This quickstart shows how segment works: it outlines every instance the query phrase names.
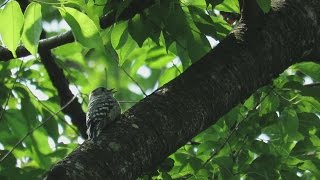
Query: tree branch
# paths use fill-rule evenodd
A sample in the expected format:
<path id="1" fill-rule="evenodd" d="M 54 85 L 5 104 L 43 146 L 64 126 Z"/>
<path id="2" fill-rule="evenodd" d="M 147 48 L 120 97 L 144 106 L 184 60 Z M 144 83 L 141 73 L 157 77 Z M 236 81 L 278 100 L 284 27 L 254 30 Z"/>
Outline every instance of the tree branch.
<path id="1" fill-rule="evenodd" d="M 301 1 L 295 0 L 288 1 L 274 0 L 278 6 L 263 18 L 263 22 L 255 26 L 247 26 L 240 22 L 239 26 L 230 34 L 214 49 L 176 78 L 145 98 L 123 114 L 120 120 L 108 127 L 97 138 L 95 143 L 91 140 L 86 141 L 64 159 L 53 167 L 47 174 L 47 179 L 133 179 L 153 169 L 169 155 L 185 144 L 194 136 L 216 122 L 224 114 L 233 107 L 247 98 L 258 88 L 271 82 L 272 78 L 276 77 L 290 65 L 299 61 L 312 50 L 319 47 L 320 33 L 320 25 L 318 21 L 320 17 L 320 1 L 316 0 Z"/>
<path id="2" fill-rule="evenodd" d="M 65 76 L 62 69 L 56 64 L 51 52 L 50 49 L 43 49 L 41 48 L 39 52 L 41 60 L 44 66 L 47 71 L 51 81 L 54 87 L 57 89 L 58 95 L 60 99 L 60 106 L 62 107 L 70 101 L 74 96 L 70 90 L 69 87 L 69 82 L 67 78 Z M 62 112 L 67 115 L 70 116 L 72 122 L 78 129 L 82 137 L 85 139 L 87 138 L 86 129 L 86 115 L 84 111 L 83 111 L 80 103 L 79 103 L 77 98 L 76 97 L 77 101 L 72 101 L 68 106 L 62 109 Z"/>

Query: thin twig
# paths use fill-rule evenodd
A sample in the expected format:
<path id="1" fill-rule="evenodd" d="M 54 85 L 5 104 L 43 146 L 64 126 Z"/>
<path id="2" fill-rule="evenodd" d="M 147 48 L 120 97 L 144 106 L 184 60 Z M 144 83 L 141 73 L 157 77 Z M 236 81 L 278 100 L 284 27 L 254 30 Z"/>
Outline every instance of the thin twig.
<path id="1" fill-rule="evenodd" d="M 210 158 L 207 159 L 203 165 L 203 167 L 207 165 L 214 157 L 216 155 L 222 150 L 229 140 L 233 134 L 237 131 L 239 127 L 242 123 L 243 122 L 250 117 L 251 117 L 249 113 L 248 114 L 248 115 L 237 123 L 236 125 L 229 134 L 223 143 L 218 147 L 216 151 L 214 151 L 210 157 Z M 261 101 L 255 106 L 254 110 L 255 109 L 265 100 L 268 95 L 272 92 L 273 88 L 261 99 Z"/>
<path id="2" fill-rule="evenodd" d="M 121 65 L 120 67 L 131 80 L 136 84 L 144 95 L 145 96 L 147 96 L 146 92 L 145 92 L 138 82 L 125 70 Z M 119 65 L 119 59 L 116 57 L 115 56 L 108 48 L 107 49 L 111 55 L 112 56 L 112 60 L 113 58 Z"/>
<path id="3" fill-rule="evenodd" d="M 9 0 L 8 0 L 1 5 L 0 4 L 0 8 L 1 8 L 9 2 Z"/>
<path id="4" fill-rule="evenodd" d="M 36 98 L 38 103 L 39 103 L 50 113 L 52 114 L 50 115 L 54 115 L 55 112 L 53 111 L 46 105 L 34 94 L 32 92 L 29 87 L 25 84 L 25 87 L 28 89 L 29 93 L 33 95 L 34 97 L 35 98 Z M 57 114 L 58 119 L 64 123 L 71 128 L 74 132 L 80 136 L 80 134 L 75 128 L 65 121 L 65 119 L 61 117 L 58 115 Z"/>
<path id="5" fill-rule="evenodd" d="M 19 74 L 22 68 L 23 62 L 22 60 L 18 70 L 16 74 L 17 74 L 17 75 L 9 92 L 8 93 L 6 100 L 5 105 L 0 114 L 0 122 L 4 114 L 4 112 L 6 109 L 11 96 L 11 93 L 14 88 L 17 81 L 17 79 L 21 78 L 20 77 Z"/>
<path id="6" fill-rule="evenodd" d="M 145 92 L 138 82 L 126 71 L 122 66 L 121 68 L 130 79 L 136 84 L 144 95 L 147 96 L 146 92 Z"/>
<path id="7" fill-rule="evenodd" d="M 242 142 L 240 147 L 233 155 L 234 158 L 238 157 L 238 156 L 242 150 L 245 145 L 247 140 L 248 140 L 248 135 L 247 135 L 243 138 L 244 140 Z"/>
<path id="8" fill-rule="evenodd" d="M 176 69 L 179 73 L 179 74 L 183 74 L 182 73 L 175 63 L 174 63 L 173 59 L 171 62 Z"/>
<path id="9" fill-rule="evenodd" d="M 291 104 L 294 104 L 292 101 L 298 97 L 298 95 L 295 95 L 293 98 L 289 99 L 282 95 L 278 92 L 274 90 L 272 90 L 274 93 L 286 101 Z"/>
<path id="10" fill-rule="evenodd" d="M 61 108 L 56 112 L 44 121 L 34 128 L 28 131 L 28 133 L 15 144 L 14 147 L 1 158 L 0 163 L 4 161 L 8 155 L 10 155 L 17 147 L 19 145 L 30 135 L 36 130 L 41 127 L 47 122 L 53 118 L 53 117 L 59 113 L 69 105 L 77 96 L 75 96 L 77 95 L 73 96 L 73 98 L 69 101 Z"/>

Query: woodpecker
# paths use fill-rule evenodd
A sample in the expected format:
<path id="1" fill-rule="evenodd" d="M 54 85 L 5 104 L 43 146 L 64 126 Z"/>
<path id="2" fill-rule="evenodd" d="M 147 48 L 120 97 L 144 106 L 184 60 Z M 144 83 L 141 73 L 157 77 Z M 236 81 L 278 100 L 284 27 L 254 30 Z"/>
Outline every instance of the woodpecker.
<path id="1" fill-rule="evenodd" d="M 113 90 L 115 89 L 110 89 L 110 90 L 103 87 L 99 87 L 92 91 L 89 96 L 89 101 L 88 110 L 86 116 L 87 136 L 88 134 L 89 139 L 93 139 L 97 137 L 106 126 L 113 122 L 120 116 L 121 112 L 120 106 L 118 102 L 114 97 L 113 95 L 116 91 Z"/>

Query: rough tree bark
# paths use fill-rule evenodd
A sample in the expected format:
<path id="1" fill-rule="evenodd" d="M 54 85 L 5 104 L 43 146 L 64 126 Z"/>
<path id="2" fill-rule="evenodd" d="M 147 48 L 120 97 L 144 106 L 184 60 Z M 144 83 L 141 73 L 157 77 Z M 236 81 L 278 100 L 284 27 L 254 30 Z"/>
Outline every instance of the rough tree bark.
<path id="1" fill-rule="evenodd" d="M 320 0 L 274 0 L 272 11 L 265 15 L 255 12 L 259 9 L 249 6 L 244 6 L 245 15 L 236 29 L 214 49 L 193 65 L 177 78 L 165 85 L 124 113 L 120 120 L 108 127 L 98 138 L 96 144 L 91 141 L 86 141 L 67 157 L 57 164 L 47 175 L 47 179 L 134 179 L 140 175 L 154 168 L 165 158 L 176 150 L 201 131 L 213 124 L 233 107 L 244 100 L 258 88 L 269 83 L 275 77 L 290 65 L 310 57 L 319 58 L 318 54 L 320 31 Z"/>

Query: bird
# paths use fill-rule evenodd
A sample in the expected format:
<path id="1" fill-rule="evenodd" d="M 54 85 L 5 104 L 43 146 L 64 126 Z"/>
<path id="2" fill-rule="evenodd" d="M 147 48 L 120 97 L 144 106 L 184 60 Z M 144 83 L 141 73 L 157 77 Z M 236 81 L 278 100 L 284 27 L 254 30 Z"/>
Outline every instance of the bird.
<path id="1" fill-rule="evenodd" d="M 117 120 L 121 113 L 121 109 L 118 101 L 115 99 L 114 94 L 115 93 L 114 89 L 108 89 L 104 87 L 98 87 L 91 92 L 89 96 L 89 101 L 88 110 L 86 114 L 86 118 L 87 134 L 89 139 L 94 139 L 100 134 L 102 130 L 116 120 Z"/>

